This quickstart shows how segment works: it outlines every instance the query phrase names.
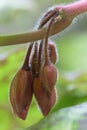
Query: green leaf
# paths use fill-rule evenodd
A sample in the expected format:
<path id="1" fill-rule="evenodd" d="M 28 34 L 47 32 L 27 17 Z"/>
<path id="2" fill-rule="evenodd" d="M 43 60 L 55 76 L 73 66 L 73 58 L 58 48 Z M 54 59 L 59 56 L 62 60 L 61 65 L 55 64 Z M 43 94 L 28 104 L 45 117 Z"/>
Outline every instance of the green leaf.
<path id="1" fill-rule="evenodd" d="M 71 107 L 63 109 L 60 110 L 46 117 L 36 124 L 24 130 L 87 130 L 87 122 L 86 124 L 87 120 L 87 104 L 85 101 L 85 103 Z"/>

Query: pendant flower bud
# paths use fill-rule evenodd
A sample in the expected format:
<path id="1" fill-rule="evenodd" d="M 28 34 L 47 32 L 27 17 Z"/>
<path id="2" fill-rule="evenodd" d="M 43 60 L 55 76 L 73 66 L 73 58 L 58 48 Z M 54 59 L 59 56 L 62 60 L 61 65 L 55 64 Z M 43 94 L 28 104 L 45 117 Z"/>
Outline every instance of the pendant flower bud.
<path id="1" fill-rule="evenodd" d="M 43 67 L 43 69 L 41 73 L 41 82 L 43 83 L 43 87 L 45 87 L 45 89 L 49 92 L 51 92 L 53 89 L 56 83 L 57 79 L 57 71 L 54 65 L 50 64 L 47 64 L 47 65 Z"/>
<path id="2" fill-rule="evenodd" d="M 49 112 L 55 103 L 56 101 L 56 92 L 54 88 L 50 94 L 45 88 L 44 86 L 43 88 L 43 83 L 41 82 L 40 77 L 36 78 L 35 77 L 34 83 L 34 87 L 33 85 L 34 90 L 34 94 L 40 109 L 44 116 L 46 116 Z"/>
<path id="3" fill-rule="evenodd" d="M 29 71 L 22 69 L 20 69 L 14 77 L 11 83 L 10 92 L 10 100 L 14 113 L 20 118 L 24 120 L 26 118 L 29 107 L 31 103 L 33 93 L 32 80 L 32 75 L 31 70 L 27 70 Z"/>

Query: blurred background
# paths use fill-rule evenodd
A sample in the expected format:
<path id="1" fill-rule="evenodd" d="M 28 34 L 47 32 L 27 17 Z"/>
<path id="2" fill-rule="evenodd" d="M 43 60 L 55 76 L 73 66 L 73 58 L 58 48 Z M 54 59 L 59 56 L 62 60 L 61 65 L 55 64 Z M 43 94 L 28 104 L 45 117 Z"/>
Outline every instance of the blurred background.
<path id="1" fill-rule="evenodd" d="M 55 106 L 50 113 L 52 113 L 58 110 L 59 109 L 81 103 L 87 101 L 87 14 L 83 14 L 75 19 L 70 27 L 53 37 L 51 39 L 55 41 L 58 50 L 59 60 L 56 64 L 57 70 L 58 68 L 59 78 L 56 85 L 56 86 L 58 94 L 58 98 L 57 102 Z M 38 108 L 36 104 L 34 97 L 27 117 L 28 118 L 24 121 L 23 121 L 14 116 L 14 114 L 12 113 L 10 104 L 9 99 L 9 91 L 11 79 L 20 67 L 23 61 L 26 52 L 27 46 L 28 45 L 17 45 L 5 47 L 0 47 L 0 130 L 16 130 L 19 128 L 25 128 L 34 124 L 43 118 L 43 117 Z M 66 4 L 75 1 L 71 0 L 21 0 L 0 0 L 0 35 L 12 34 L 19 33 L 28 32 L 32 30 L 33 30 L 36 25 L 38 20 L 42 15 L 48 8 L 57 4 Z"/>

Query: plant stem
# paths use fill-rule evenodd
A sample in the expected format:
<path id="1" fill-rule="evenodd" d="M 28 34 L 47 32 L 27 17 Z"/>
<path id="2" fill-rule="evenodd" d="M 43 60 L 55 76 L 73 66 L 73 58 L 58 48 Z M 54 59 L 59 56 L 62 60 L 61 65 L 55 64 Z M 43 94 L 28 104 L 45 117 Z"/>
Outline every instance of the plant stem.
<path id="1" fill-rule="evenodd" d="M 57 12 L 51 20 L 48 26 L 45 38 L 45 39 L 44 43 L 45 41 L 44 46 L 45 50 L 44 48 L 45 54 L 45 65 L 47 65 L 50 61 L 49 62 L 48 49 L 48 40 L 51 29 L 52 25 L 55 21 L 55 19 L 59 14 Z"/>
<path id="2" fill-rule="evenodd" d="M 64 11 L 66 15 L 72 17 L 76 17 L 76 16 L 81 14 L 87 11 L 87 0 L 81 0 L 76 2 L 75 2 L 71 4 L 69 4 L 63 7 Z"/>
<path id="3" fill-rule="evenodd" d="M 87 0 L 79 0 L 81 1 L 77 1 L 71 4 L 59 6 L 56 6 L 57 9 L 61 9 L 63 13 L 64 14 L 60 14 L 64 16 L 63 17 L 62 20 L 55 23 L 54 24 L 51 30 L 50 35 L 53 35 L 60 32 L 61 31 L 62 31 L 69 26 L 72 22 L 73 18 L 80 14 L 84 13 L 82 12 L 87 12 Z M 47 28 L 47 27 L 43 28 L 42 28 L 36 31 L 31 32 L 27 33 L 12 35 L 0 36 L 0 46 L 14 45 L 21 44 L 34 41 L 39 40 L 44 38 Z"/>
<path id="4" fill-rule="evenodd" d="M 41 67 L 42 63 L 42 54 L 43 48 L 42 50 L 43 46 L 43 40 L 40 41 L 38 56 L 38 72 L 40 75 L 41 68 L 42 66 Z"/>
<path id="5" fill-rule="evenodd" d="M 58 12 L 56 10 L 52 10 L 47 13 L 46 14 L 42 19 L 38 29 L 42 28 L 54 15 Z"/>
<path id="6" fill-rule="evenodd" d="M 19 34 L 12 35 L 0 36 L 0 46 L 4 46 L 13 45 L 22 44 L 35 41 L 39 40 L 44 38 L 47 28 L 46 26 L 45 28 L 39 29 L 39 30 L 27 33 Z M 68 25 L 68 23 L 65 23 L 64 25 L 64 21 L 63 21 L 59 22 L 58 22 L 53 25 L 50 35 L 53 35 L 61 31 L 67 27 Z M 61 23 L 61 25 L 59 24 Z"/>
<path id="7" fill-rule="evenodd" d="M 30 55 L 32 50 L 33 44 L 34 43 L 30 43 L 30 44 L 27 51 L 24 61 L 23 65 L 22 66 L 23 69 L 29 70 L 30 69 L 29 66 Z"/>

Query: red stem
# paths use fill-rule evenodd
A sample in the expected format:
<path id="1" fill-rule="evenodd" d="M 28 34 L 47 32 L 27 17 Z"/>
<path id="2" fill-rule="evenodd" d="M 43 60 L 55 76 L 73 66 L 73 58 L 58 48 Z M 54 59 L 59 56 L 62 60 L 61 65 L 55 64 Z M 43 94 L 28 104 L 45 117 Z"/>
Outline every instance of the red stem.
<path id="1" fill-rule="evenodd" d="M 30 44 L 26 54 L 22 68 L 27 69 L 29 69 L 29 60 L 32 48 L 33 44 L 31 42 Z"/>
<path id="2" fill-rule="evenodd" d="M 58 15 L 59 12 L 57 12 L 51 20 L 48 26 L 46 34 L 45 41 L 43 42 L 45 42 L 44 46 L 45 56 L 45 64 L 48 64 L 49 62 L 48 49 L 48 39 L 51 29 L 53 22 L 54 24 L 55 19 Z"/>

